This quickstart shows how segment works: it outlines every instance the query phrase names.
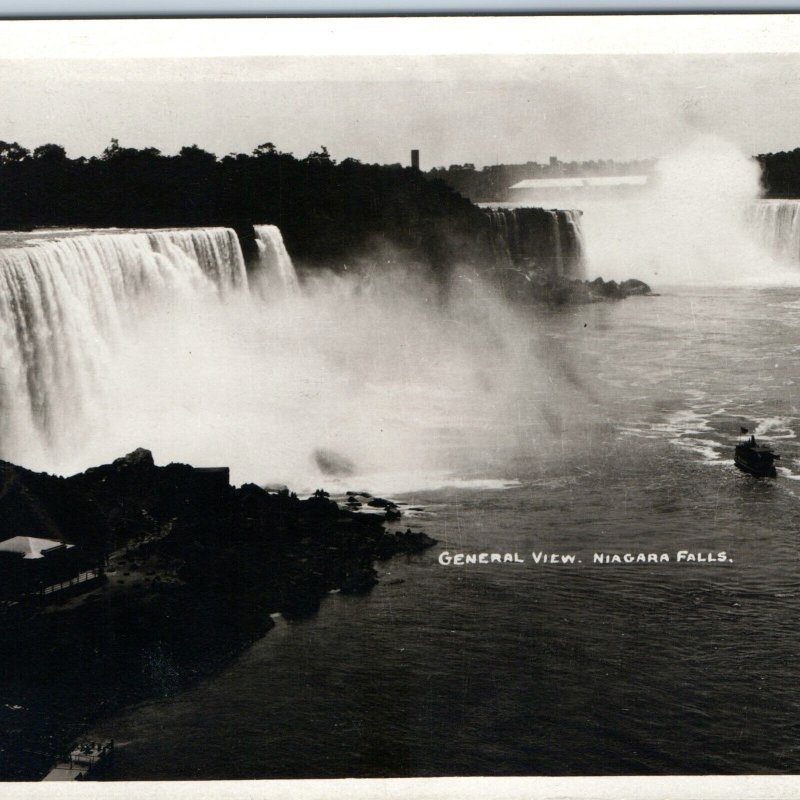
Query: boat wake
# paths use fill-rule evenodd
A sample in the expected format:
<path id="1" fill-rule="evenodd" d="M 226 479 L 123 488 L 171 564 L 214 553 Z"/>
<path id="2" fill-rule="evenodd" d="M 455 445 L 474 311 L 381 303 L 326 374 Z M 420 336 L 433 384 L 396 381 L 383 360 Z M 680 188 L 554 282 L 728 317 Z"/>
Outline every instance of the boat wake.
<path id="1" fill-rule="evenodd" d="M 689 399 L 698 403 L 694 407 L 679 409 L 656 421 L 644 421 L 627 425 L 620 428 L 622 435 L 652 440 L 667 440 L 669 444 L 692 456 L 698 462 L 708 466 L 733 466 L 732 451 L 742 426 L 756 424 L 752 430 L 755 436 L 765 442 L 781 441 L 782 464 L 777 469 L 779 476 L 794 480 L 800 480 L 800 448 L 797 443 L 797 431 L 800 427 L 800 418 L 785 416 L 756 417 L 743 408 L 739 411 L 733 403 L 729 402 L 721 406 L 715 403 L 701 402 L 705 397 L 701 393 L 691 392 Z"/>

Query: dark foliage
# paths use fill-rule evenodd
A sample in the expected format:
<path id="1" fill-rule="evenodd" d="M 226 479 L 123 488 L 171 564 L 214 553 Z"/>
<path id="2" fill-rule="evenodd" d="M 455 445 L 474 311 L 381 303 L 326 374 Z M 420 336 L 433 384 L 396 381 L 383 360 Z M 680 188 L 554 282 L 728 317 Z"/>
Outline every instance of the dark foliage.
<path id="1" fill-rule="evenodd" d="M 279 225 L 292 257 L 302 264 L 325 264 L 336 266 L 384 241 L 402 249 L 406 255 L 437 267 L 455 260 L 475 261 L 489 252 L 489 228 L 483 213 L 442 181 L 430 180 L 417 170 L 395 166 L 368 165 L 351 158 L 336 164 L 324 147 L 301 160 L 266 143 L 249 154 L 230 154 L 220 159 L 195 145 L 182 148 L 177 156 L 164 155 L 154 148 L 137 149 L 122 147 L 114 138 L 100 157 L 69 159 L 60 145 L 46 144 L 30 152 L 16 143 L 0 142 L 0 228 L 19 229 L 42 226 L 153 227 L 226 225 L 240 230 L 257 223 Z"/>
<path id="2" fill-rule="evenodd" d="M 765 154 L 756 157 L 762 169 L 762 183 L 765 195 L 769 197 L 780 198 L 793 198 L 800 197 L 800 147 L 791 151 Z"/>

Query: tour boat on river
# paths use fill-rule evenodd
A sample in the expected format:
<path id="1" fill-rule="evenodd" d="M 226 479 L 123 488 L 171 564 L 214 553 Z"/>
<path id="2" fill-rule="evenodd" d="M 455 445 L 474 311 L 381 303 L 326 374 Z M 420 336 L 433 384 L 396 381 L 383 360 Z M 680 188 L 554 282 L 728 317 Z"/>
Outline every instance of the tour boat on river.
<path id="1" fill-rule="evenodd" d="M 748 474 L 758 477 L 777 477 L 774 461 L 780 458 L 769 446 L 758 444 L 753 434 L 747 441 L 738 443 L 735 448 L 734 461 L 736 467 Z M 748 429 L 742 428 L 742 433 L 746 434 Z"/>

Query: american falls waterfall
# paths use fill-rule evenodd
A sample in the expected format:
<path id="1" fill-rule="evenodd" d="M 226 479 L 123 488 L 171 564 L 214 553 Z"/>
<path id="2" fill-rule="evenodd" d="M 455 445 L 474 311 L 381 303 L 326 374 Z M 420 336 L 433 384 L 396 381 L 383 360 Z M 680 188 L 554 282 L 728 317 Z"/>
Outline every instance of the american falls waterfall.
<path id="1" fill-rule="evenodd" d="M 70 465 L 73 456 L 86 444 L 86 437 L 108 410 L 108 381 L 128 343 L 140 334 L 142 326 L 155 317 L 174 317 L 177 309 L 219 303 L 247 288 L 245 265 L 236 234 L 228 228 L 120 233 L 104 232 L 29 241 L 22 246 L 0 249 L 0 412 L 0 456 L 25 465 L 54 468 Z"/>

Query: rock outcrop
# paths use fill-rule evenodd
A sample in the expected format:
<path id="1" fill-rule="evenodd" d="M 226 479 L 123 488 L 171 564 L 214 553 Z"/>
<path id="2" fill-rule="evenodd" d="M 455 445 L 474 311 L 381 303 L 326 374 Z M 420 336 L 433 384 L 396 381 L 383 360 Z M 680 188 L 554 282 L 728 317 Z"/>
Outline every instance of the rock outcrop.
<path id="1" fill-rule="evenodd" d="M 588 281 L 553 276 L 543 271 L 518 269 L 506 271 L 501 278 L 503 289 L 506 296 L 517 302 L 528 302 L 551 306 L 576 305 L 612 300 L 620 300 L 634 295 L 643 296 L 652 294 L 649 285 L 637 279 L 629 279 L 619 283 L 613 280 L 604 281 L 601 277 Z"/>

